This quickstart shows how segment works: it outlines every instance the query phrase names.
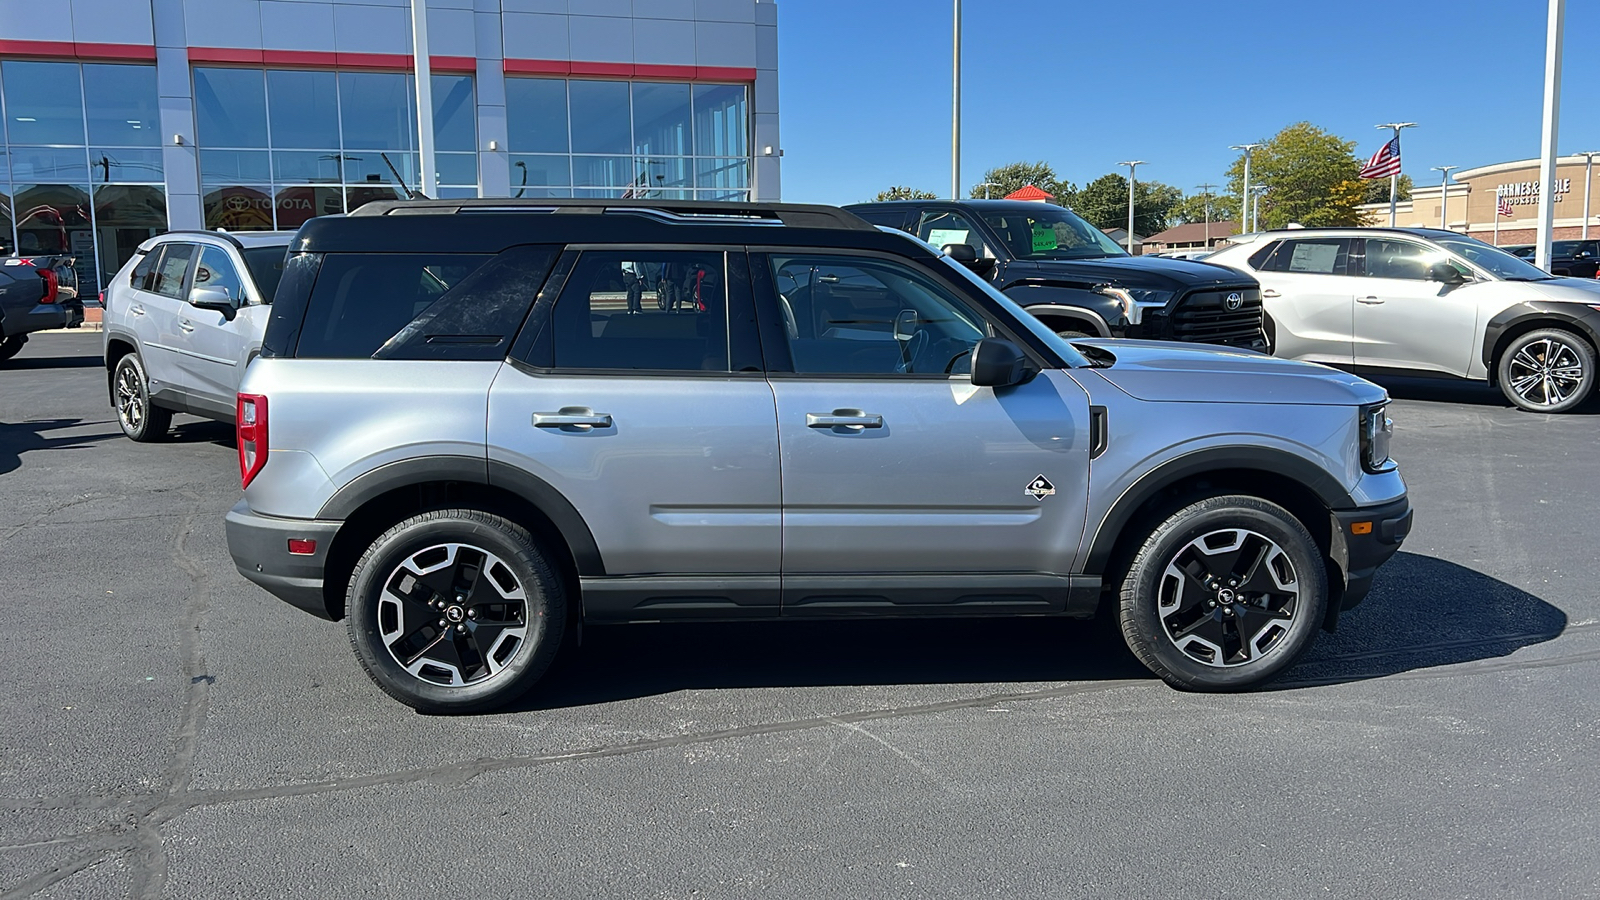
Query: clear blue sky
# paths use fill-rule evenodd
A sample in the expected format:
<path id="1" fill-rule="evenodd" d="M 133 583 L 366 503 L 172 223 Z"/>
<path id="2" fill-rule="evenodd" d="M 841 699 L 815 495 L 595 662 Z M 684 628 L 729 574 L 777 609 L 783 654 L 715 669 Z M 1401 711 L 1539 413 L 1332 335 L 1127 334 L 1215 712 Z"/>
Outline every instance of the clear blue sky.
<path id="1" fill-rule="evenodd" d="M 1420 184 L 1436 183 L 1435 165 L 1470 167 L 1539 155 L 1546 0 L 1395 0 L 1374 4 L 1309 0 L 1149 0 L 1145 2 L 964 0 L 962 191 L 967 191 L 989 167 L 1020 160 L 1050 162 L 1060 176 L 1081 186 L 1127 158 L 1149 160 L 1138 172 L 1190 192 L 1203 181 L 1219 182 L 1236 154 L 1227 146 L 1266 137 L 1301 119 L 1358 142 L 1357 153 L 1369 156 L 1387 138 L 1372 125 L 1392 120 L 1421 123 L 1403 135 L 1403 170 Z M 779 0 L 783 199 L 796 202 L 854 203 L 896 183 L 949 193 L 951 3 L 947 0 Z M 1559 151 L 1600 150 L 1600 2 L 1568 2 Z"/>

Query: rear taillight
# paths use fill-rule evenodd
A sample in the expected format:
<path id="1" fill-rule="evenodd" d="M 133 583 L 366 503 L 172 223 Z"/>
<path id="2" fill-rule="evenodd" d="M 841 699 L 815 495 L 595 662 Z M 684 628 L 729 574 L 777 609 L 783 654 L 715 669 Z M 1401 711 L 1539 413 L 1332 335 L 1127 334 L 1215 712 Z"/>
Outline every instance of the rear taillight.
<path id="1" fill-rule="evenodd" d="M 262 395 L 239 393 L 237 397 L 236 418 L 237 440 L 242 487 L 246 489 L 265 464 L 268 453 L 268 421 L 267 398 Z"/>
<path id="2" fill-rule="evenodd" d="M 38 303 L 42 305 L 55 303 L 58 297 L 59 289 L 59 278 L 56 272 L 51 269 L 39 269 L 39 273 L 45 284 L 45 291 Z"/>

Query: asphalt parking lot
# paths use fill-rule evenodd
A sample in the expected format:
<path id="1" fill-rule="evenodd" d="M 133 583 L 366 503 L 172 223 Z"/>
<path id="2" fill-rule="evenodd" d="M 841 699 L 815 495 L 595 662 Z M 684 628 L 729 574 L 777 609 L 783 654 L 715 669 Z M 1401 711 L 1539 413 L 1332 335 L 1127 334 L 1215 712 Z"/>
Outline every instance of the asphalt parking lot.
<path id="1" fill-rule="evenodd" d="M 1061 897 L 1600 897 L 1600 558 L 1600 408 L 1558 418 L 1515 412 L 1488 389 L 1396 382 L 1396 450 L 1417 508 L 1416 529 L 1366 601 L 1273 690 L 1241 696 L 1188 695 L 1167 689 L 1092 624 L 1046 621 L 630 626 L 599 629 L 514 711 L 456 719 L 421 716 L 383 696 L 354 662 L 343 627 L 298 612 L 238 577 L 226 553 L 221 516 L 239 495 L 231 428 L 181 416 L 173 442 L 139 446 L 122 437 L 107 406 L 98 334 L 40 334 L 0 376 L 0 680 L 0 897 L 750 896 Z"/>

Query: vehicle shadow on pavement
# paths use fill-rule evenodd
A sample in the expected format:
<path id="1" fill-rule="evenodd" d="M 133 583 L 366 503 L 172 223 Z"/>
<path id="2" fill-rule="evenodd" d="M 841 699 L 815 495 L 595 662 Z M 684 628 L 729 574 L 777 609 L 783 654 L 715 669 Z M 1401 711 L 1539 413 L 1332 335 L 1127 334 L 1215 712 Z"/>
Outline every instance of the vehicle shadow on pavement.
<path id="1" fill-rule="evenodd" d="M 167 438 L 167 442 L 180 443 L 199 443 L 208 442 L 231 449 L 235 447 L 236 431 L 235 426 L 229 423 L 203 419 L 175 423 Z"/>
<path id="2" fill-rule="evenodd" d="M 1082 620 L 1046 618 L 1008 619 L 915 619 L 891 621 L 789 621 L 766 623 L 674 623 L 589 627 L 580 648 L 563 659 L 529 695 L 502 712 L 582 706 L 696 689 L 922 684 L 993 684 L 1153 678 L 1110 629 Z"/>
<path id="3" fill-rule="evenodd" d="M 22 355 L 0 364 L 0 371 L 21 370 L 38 370 L 64 368 L 103 368 L 103 359 L 100 355 L 86 356 L 42 357 L 33 357 Z"/>
<path id="4" fill-rule="evenodd" d="M 93 443 L 122 436 L 117 430 L 94 434 L 51 437 L 47 433 L 77 427 L 86 423 L 82 419 L 46 419 L 14 423 L 0 422 L 0 476 L 20 468 L 22 453 L 41 450 L 88 449 Z"/>
<path id="5" fill-rule="evenodd" d="M 1485 383 L 1453 379 L 1383 375 L 1363 375 L 1369 380 L 1385 388 L 1393 399 L 1448 403 L 1511 410 L 1515 409 L 1500 390 Z M 1564 415 L 1600 415 L 1600 395 L 1596 395 Z"/>
<path id="6" fill-rule="evenodd" d="M 1342 615 L 1337 633 L 1322 633 L 1302 660 L 1272 686 L 1285 688 L 1360 681 L 1421 669 L 1505 657 L 1525 647 L 1553 640 L 1565 631 L 1569 619 L 1562 610 L 1524 590 L 1474 570 L 1444 560 L 1401 551 L 1380 570 L 1371 593 L 1358 607 Z"/>

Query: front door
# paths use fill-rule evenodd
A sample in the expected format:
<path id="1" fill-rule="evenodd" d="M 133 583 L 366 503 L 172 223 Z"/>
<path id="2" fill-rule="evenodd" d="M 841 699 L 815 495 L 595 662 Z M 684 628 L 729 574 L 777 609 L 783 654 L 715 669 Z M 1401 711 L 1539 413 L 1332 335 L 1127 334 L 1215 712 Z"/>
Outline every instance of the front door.
<path id="1" fill-rule="evenodd" d="M 214 413 L 225 413 L 232 410 L 240 377 L 247 331 L 265 308 L 245 305 L 248 300 L 237 267 L 224 249 L 210 245 L 201 245 L 190 292 L 202 290 L 225 293 L 235 303 L 235 314 L 230 317 L 217 310 L 197 308 L 186 301 L 177 308 L 177 365 L 185 376 L 185 388 L 190 392 L 192 401 Z"/>
<path id="2" fill-rule="evenodd" d="M 781 532 L 777 435 L 772 393 L 761 370 L 743 248 L 732 250 L 588 250 L 562 261 L 532 312 L 528 329 L 538 336 L 526 347 L 519 346 L 489 392 L 489 478 L 515 488 L 521 472 L 536 477 L 569 502 L 591 533 L 604 571 L 583 573 L 585 613 L 591 620 L 777 615 Z"/>
<path id="3" fill-rule="evenodd" d="M 796 251 L 752 255 L 758 299 L 784 337 L 768 343 L 788 352 L 789 364 L 769 356 L 782 467 L 784 614 L 877 614 L 896 611 L 987 612 L 1059 609 L 1064 597 L 1051 591 L 1076 551 L 1084 528 L 1090 440 L 1087 395 L 1070 379 L 1043 374 L 1021 385 L 999 389 L 973 386 L 968 376 L 971 346 L 996 330 L 979 309 L 933 273 L 896 258 Z"/>
<path id="4" fill-rule="evenodd" d="M 1465 377 L 1475 352 L 1476 304 L 1473 298 L 1478 284 L 1452 285 L 1428 279 L 1431 265 L 1441 261 L 1471 276 L 1465 269 L 1449 261 L 1448 253 L 1417 242 L 1396 238 L 1365 238 L 1362 287 L 1356 297 L 1354 325 L 1355 363 L 1360 366 L 1415 369 Z"/>

